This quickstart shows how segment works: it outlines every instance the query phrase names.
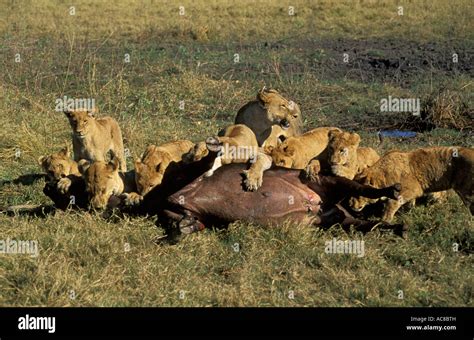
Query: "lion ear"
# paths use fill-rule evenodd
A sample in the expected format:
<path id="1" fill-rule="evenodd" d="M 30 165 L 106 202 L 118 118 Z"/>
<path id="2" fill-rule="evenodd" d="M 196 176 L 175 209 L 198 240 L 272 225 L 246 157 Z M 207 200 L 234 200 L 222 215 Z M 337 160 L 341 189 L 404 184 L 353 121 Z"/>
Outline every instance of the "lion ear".
<path id="1" fill-rule="evenodd" d="M 359 135 L 356 133 L 352 133 L 350 136 L 350 143 L 354 145 L 358 146 L 361 140 L 360 135 Z"/>
<path id="2" fill-rule="evenodd" d="M 113 157 L 110 161 L 107 166 L 108 168 L 109 169 L 114 172 L 117 171 L 118 171 L 119 165 L 119 161 L 117 157 Z"/>
<path id="3" fill-rule="evenodd" d="M 356 181 L 360 183 L 367 183 L 367 179 L 368 175 L 367 170 L 369 168 L 366 168 L 360 173 L 355 176 L 354 181 Z"/>
<path id="4" fill-rule="evenodd" d="M 284 150 L 289 157 L 293 157 L 295 154 L 295 149 L 292 147 L 288 146 L 284 148 Z"/>
<path id="5" fill-rule="evenodd" d="M 341 134 L 340 130 L 334 129 L 333 129 L 329 131 L 328 134 L 329 139 L 332 140 L 339 136 Z"/>
<path id="6" fill-rule="evenodd" d="M 38 162 L 40 166 L 41 165 L 42 166 L 45 161 L 46 161 L 47 157 L 48 156 L 42 156 L 38 158 Z"/>
<path id="7" fill-rule="evenodd" d="M 270 99 L 268 95 L 268 89 L 264 86 L 257 94 L 257 99 L 261 104 L 266 105 L 270 100 Z"/>
<path id="8" fill-rule="evenodd" d="M 296 105 L 294 101 L 290 100 L 288 104 L 288 109 L 292 111 L 295 109 Z"/>
<path id="9" fill-rule="evenodd" d="M 69 158 L 70 156 L 70 151 L 69 146 L 66 145 L 64 148 L 59 151 L 59 154 L 65 157 Z"/>
<path id="10" fill-rule="evenodd" d="M 271 154 L 273 152 L 274 148 L 274 146 L 268 145 L 264 147 L 264 153 L 267 154 Z"/>
<path id="11" fill-rule="evenodd" d="M 87 170 L 90 166 L 91 164 L 88 160 L 84 159 L 80 159 L 82 160 L 79 160 L 78 165 L 79 172 L 83 175 L 84 175 Z"/>
<path id="12" fill-rule="evenodd" d="M 67 117 L 69 118 L 72 117 L 73 111 L 69 110 L 70 109 L 65 109 L 63 112 L 66 116 Z"/>
<path id="13" fill-rule="evenodd" d="M 137 158 L 139 159 L 137 159 L 134 161 L 135 169 L 136 169 L 142 166 L 142 162 L 141 159 Z"/>

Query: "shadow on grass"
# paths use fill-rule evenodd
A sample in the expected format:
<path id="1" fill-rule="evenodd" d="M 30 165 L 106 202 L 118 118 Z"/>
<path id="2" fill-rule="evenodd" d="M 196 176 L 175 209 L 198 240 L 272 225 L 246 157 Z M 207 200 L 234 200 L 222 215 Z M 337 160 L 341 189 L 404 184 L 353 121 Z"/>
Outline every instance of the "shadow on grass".
<path id="1" fill-rule="evenodd" d="M 33 174 L 28 174 L 22 175 L 15 179 L 11 180 L 0 180 L 0 186 L 11 184 L 12 184 L 19 185 L 17 184 L 26 185 L 32 185 L 36 182 L 42 179 L 46 179 L 46 174 L 42 174 L 32 173 Z"/>

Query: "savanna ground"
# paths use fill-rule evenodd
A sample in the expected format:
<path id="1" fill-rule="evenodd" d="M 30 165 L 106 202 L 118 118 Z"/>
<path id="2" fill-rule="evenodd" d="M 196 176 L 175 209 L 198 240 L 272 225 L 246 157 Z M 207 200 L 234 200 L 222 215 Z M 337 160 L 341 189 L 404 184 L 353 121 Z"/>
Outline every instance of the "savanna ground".
<path id="1" fill-rule="evenodd" d="M 54 111 L 55 99 L 64 97 L 94 98 L 101 114 L 113 116 L 120 123 L 129 152 L 129 167 L 149 143 L 157 144 L 176 139 L 202 140 L 232 122 L 237 111 L 265 85 L 277 89 L 301 105 L 306 128 L 331 125 L 361 133 L 364 145 L 377 147 L 380 153 L 393 148 L 408 149 L 420 146 L 447 145 L 473 146 L 473 92 L 474 12 L 471 0 L 437 1 L 302 1 L 145 1 L 44 1 L 0 0 L 0 178 L 4 181 L 0 189 L 0 206 L 49 203 L 42 193 L 43 180 L 28 183 L 10 182 L 22 175 L 40 172 L 37 157 L 57 151 L 70 140 L 70 128 L 63 114 Z M 187 237 L 175 246 L 156 245 L 153 240 L 162 233 L 152 219 L 132 217 L 110 222 L 87 212 L 67 211 L 41 218 L 0 215 L 0 239 L 37 240 L 40 248 L 39 256 L 0 254 L 0 306 L 473 306 L 473 220 L 457 196 L 452 194 L 446 204 L 422 205 L 399 213 L 396 219 L 410 225 L 408 240 L 375 231 L 367 235 L 347 234 L 336 226 L 325 232 L 308 226 L 286 225 L 270 229 L 235 222 L 227 231 L 206 231 Z M 418 127 L 409 114 L 380 112 L 380 99 L 389 97 L 421 98 L 422 116 L 436 121 L 436 127 L 410 140 L 388 140 L 379 148 L 375 132 L 379 129 Z M 366 256 L 325 254 L 325 242 L 334 239 L 364 239 Z M 185 15 L 180 16 L 178 6 L 184 6 Z M 348 63 L 343 63 L 343 52 L 349 55 Z M 295 15 L 289 16 L 289 5 L 294 7 Z M 458 54 L 458 63 L 453 63 L 453 53 Z M 131 63 L 123 62 L 127 52 Z M 70 15 L 71 6 L 75 6 L 75 15 Z"/>

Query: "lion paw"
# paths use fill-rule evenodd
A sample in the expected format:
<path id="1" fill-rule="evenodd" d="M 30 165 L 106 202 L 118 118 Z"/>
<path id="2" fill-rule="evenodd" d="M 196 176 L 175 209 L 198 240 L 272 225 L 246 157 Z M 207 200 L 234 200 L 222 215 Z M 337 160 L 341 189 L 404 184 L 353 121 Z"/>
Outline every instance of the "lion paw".
<path id="1" fill-rule="evenodd" d="M 70 179 L 66 177 L 67 178 L 62 178 L 58 181 L 57 186 L 57 188 L 61 194 L 66 194 L 69 190 L 70 187 L 72 183 Z"/>
<path id="2" fill-rule="evenodd" d="M 248 170 L 244 170 L 243 173 L 245 178 L 244 181 L 244 186 L 246 190 L 251 191 L 255 191 L 262 186 L 263 182 L 263 176 L 260 174 L 255 174 Z"/>
<path id="3" fill-rule="evenodd" d="M 124 193 L 123 196 L 125 204 L 125 205 L 129 206 L 138 205 L 143 200 L 143 196 L 137 193 L 133 192 L 131 193 Z"/>
<path id="4" fill-rule="evenodd" d="M 321 169 L 320 163 L 318 160 L 314 160 L 310 162 L 304 170 L 303 170 L 306 177 L 307 178 L 312 181 L 314 181 L 316 180 Z"/>

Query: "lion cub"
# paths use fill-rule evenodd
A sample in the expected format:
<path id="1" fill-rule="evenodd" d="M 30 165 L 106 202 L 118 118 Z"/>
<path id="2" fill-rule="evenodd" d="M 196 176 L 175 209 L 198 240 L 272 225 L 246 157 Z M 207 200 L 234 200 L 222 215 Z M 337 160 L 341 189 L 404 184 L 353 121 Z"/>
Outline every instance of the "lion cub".
<path id="1" fill-rule="evenodd" d="M 183 155 L 187 153 L 192 149 L 194 145 L 191 141 L 185 140 L 179 140 L 160 145 L 160 146 L 148 145 L 145 151 L 141 158 L 135 161 L 135 181 L 137 189 L 137 193 L 133 192 L 126 195 L 126 203 L 130 205 L 139 203 L 147 193 L 157 186 L 160 185 L 167 170 L 170 165 L 182 161 Z"/>
<path id="2" fill-rule="evenodd" d="M 337 176 L 345 177 L 352 180 L 356 175 L 360 173 L 366 168 L 371 166 L 381 158 L 376 151 L 369 147 L 359 147 L 361 139 L 357 133 L 344 132 L 336 130 L 333 130 L 328 133 L 329 139 L 327 150 L 327 161 L 331 169 L 331 173 Z"/>
<path id="3" fill-rule="evenodd" d="M 391 151 L 386 154 L 376 163 L 354 178 L 363 184 L 368 184 L 377 188 L 381 188 L 396 183 L 401 183 L 402 187 L 399 200 L 388 200 L 384 210 L 383 221 L 390 222 L 399 208 L 404 204 L 424 195 L 424 194 L 454 189 L 473 215 L 474 213 L 474 186 L 473 182 L 474 168 L 474 149 L 462 147 L 433 147 L 417 149 L 409 152 Z M 350 204 L 353 210 L 360 211 L 368 204 L 376 202 L 376 200 L 360 197 L 350 199 Z"/>
<path id="4" fill-rule="evenodd" d="M 300 136 L 295 136 L 289 137 L 283 141 L 280 145 L 275 148 L 269 147 L 264 148 L 264 154 L 260 154 L 257 158 L 256 162 L 252 164 L 249 170 L 244 171 L 245 178 L 244 183 L 247 190 L 256 190 L 261 186 L 263 178 L 263 172 L 269 168 L 272 163 L 277 166 L 294 169 L 305 169 L 310 161 L 318 157 L 325 158 L 325 153 L 329 140 L 328 133 L 332 130 L 340 131 L 340 129 L 333 127 L 320 127 L 307 132 Z"/>
<path id="5" fill-rule="evenodd" d="M 71 159 L 70 155 L 70 151 L 68 145 L 58 152 L 47 156 L 42 156 L 37 159 L 41 167 L 46 173 L 50 181 L 51 180 L 59 180 L 66 177 L 71 174 L 80 175 L 77 162 Z"/>
<path id="6" fill-rule="evenodd" d="M 258 151 L 258 144 L 255 135 L 251 129 L 245 125 L 240 124 L 231 125 L 220 131 L 217 137 L 208 137 L 205 142 L 199 142 L 194 147 L 184 158 L 189 162 L 193 162 L 198 161 L 213 154 L 213 156 L 211 168 L 203 174 L 206 177 L 212 176 L 215 170 L 224 165 L 234 163 L 245 163 L 253 160 L 257 157 Z"/>
<path id="7" fill-rule="evenodd" d="M 106 208 L 110 198 L 113 196 L 119 196 L 124 193 L 136 192 L 135 178 L 135 174 L 134 170 L 126 172 L 119 172 L 119 160 L 112 152 L 112 157 L 109 162 L 99 161 L 89 162 L 88 160 L 82 159 L 79 163 L 79 169 L 84 178 L 85 182 L 86 191 L 88 195 L 91 207 L 95 209 L 102 209 Z"/>
<path id="8" fill-rule="evenodd" d="M 70 151 L 68 146 L 67 146 L 58 152 L 47 156 L 43 156 L 38 159 L 38 161 L 41 167 L 46 173 L 49 181 L 57 181 L 57 189 L 63 194 L 67 192 L 72 183 L 72 179 L 76 177 L 80 177 L 81 175 L 78 168 L 78 163 L 71 159 L 70 155 Z"/>
<path id="9" fill-rule="evenodd" d="M 312 159 L 316 157 L 325 151 L 328 145 L 330 130 L 342 131 L 340 129 L 333 127 L 320 127 L 309 131 L 300 136 L 289 137 L 276 148 L 268 148 L 265 150 L 272 158 L 275 165 L 287 168 L 298 169 L 304 169 Z"/>
<path id="10" fill-rule="evenodd" d="M 280 125 L 287 128 L 286 134 L 291 137 L 302 134 L 303 122 L 301 112 L 299 107 L 296 103 L 281 96 L 276 90 L 264 88 L 257 93 L 256 100 L 249 102 L 239 110 L 235 119 L 235 124 L 243 124 L 247 126 L 254 132 L 259 146 L 261 147 L 270 134 L 272 125 Z"/>
<path id="11" fill-rule="evenodd" d="M 122 136 L 120 128 L 117 122 L 112 117 L 95 118 L 92 111 L 78 110 L 76 111 L 63 111 L 68 118 L 73 132 L 73 142 L 74 160 L 77 162 L 82 159 L 90 161 L 105 161 L 107 158 L 107 154 L 110 150 L 117 156 L 121 171 L 126 171 L 126 164 Z"/>

